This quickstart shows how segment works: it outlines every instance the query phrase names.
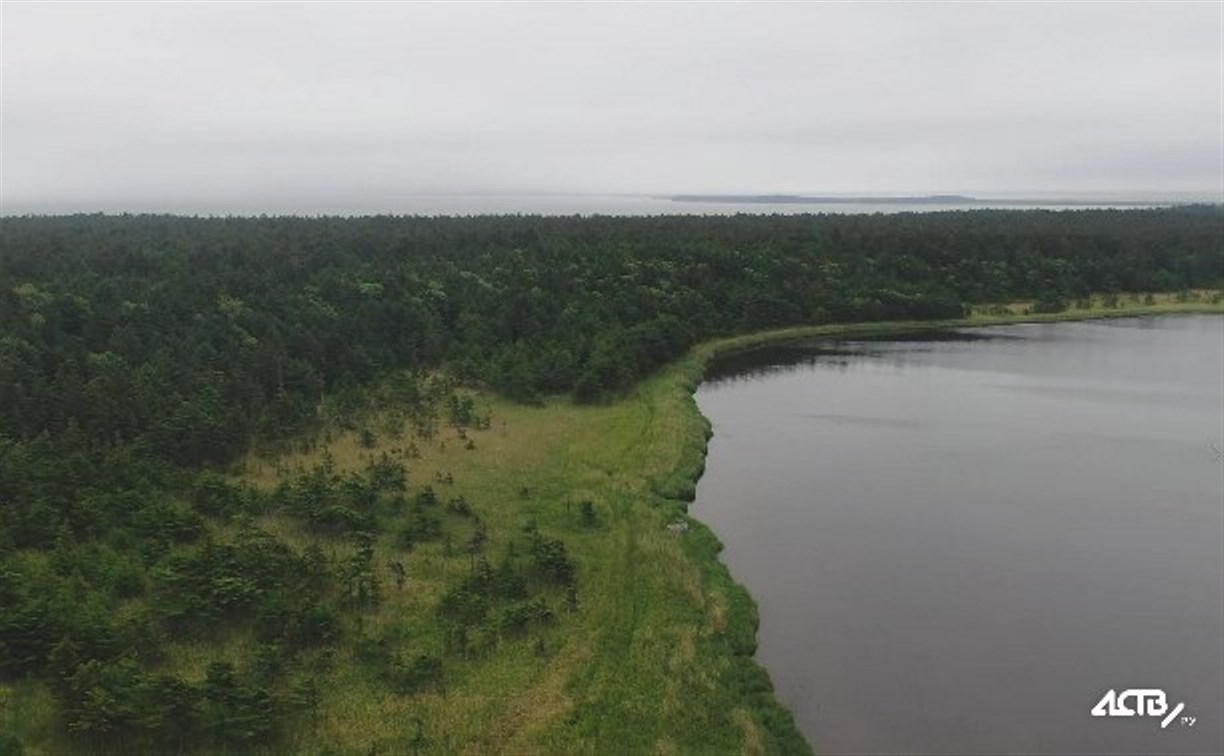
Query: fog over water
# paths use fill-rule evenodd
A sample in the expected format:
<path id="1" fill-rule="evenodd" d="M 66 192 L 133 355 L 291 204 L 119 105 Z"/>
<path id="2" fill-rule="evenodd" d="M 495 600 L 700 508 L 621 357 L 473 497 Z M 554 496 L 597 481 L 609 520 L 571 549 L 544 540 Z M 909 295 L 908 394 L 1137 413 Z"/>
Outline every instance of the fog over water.
<path id="1" fill-rule="evenodd" d="M 1224 744 L 1224 467 L 1224 317 L 1169 317 L 972 329 L 947 338 L 787 345 L 741 356 L 717 365 L 696 395 L 715 432 L 693 510 L 727 544 L 723 558 L 761 607 L 759 658 L 819 752 L 1052 753 L 1217 753 Z M 1198 722 L 1161 729 L 1159 718 L 1093 718 L 1089 712 L 1108 689 L 1160 688 Z"/>

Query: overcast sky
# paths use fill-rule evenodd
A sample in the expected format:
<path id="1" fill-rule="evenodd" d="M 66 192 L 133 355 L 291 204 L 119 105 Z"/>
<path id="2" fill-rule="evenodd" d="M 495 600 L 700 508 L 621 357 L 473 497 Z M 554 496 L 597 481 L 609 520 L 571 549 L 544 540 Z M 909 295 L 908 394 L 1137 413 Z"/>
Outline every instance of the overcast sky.
<path id="1" fill-rule="evenodd" d="M 2 7 L 2 187 L 4 211 L 118 210 L 279 211 L 324 207 L 387 210 L 413 193 L 464 192 L 790 193 L 1187 194 L 1219 198 L 1224 174 L 1224 3 L 985 3 L 361 4 L 19 3 L 6 0 Z"/>

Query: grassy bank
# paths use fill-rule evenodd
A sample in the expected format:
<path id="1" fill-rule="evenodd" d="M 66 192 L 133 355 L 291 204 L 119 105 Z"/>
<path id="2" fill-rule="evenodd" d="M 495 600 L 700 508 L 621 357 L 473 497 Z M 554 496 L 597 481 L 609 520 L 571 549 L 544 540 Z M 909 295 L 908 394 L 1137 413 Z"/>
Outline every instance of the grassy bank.
<path id="1" fill-rule="evenodd" d="M 542 633 L 543 655 L 533 640 L 503 641 L 487 657 L 448 660 L 446 692 L 392 696 L 339 653 L 315 731 L 302 733 L 293 745 L 306 751 L 324 743 L 344 751 L 402 751 L 419 718 L 432 751 L 536 753 L 805 753 L 808 749 L 785 710 L 774 700 L 766 674 L 754 663 L 756 607 L 716 558 L 721 546 L 710 531 L 696 523 L 680 536 L 666 526 L 685 517 L 684 491 L 691 492 L 709 428 L 677 381 L 684 372 L 677 366 L 641 384 L 625 399 L 605 406 L 579 406 L 558 398 L 536 408 L 487 397 L 493 422 L 488 430 L 467 433 L 477 448 L 469 449 L 448 429 L 408 466 L 413 485 L 453 478 L 454 484 L 434 484 L 447 496 L 464 496 L 481 513 L 490 535 L 489 552 L 498 555 L 529 521 L 565 542 L 579 568 L 579 608 Z M 447 555 L 444 546 L 423 543 L 406 555 L 388 539 L 378 543 L 380 561 L 403 559 L 410 577 L 406 591 L 389 590 L 380 612 L 366 619 L 362 632 L 393 638 L 403 654 L 436 653 L 441 644 L 433 609 L 446 587 L 471 569 L 466 554 Z M 357 469 L 392 442 L 364 448 L 354 432 L 337 436 L 327 448 L 338 469 Z M 311 540 L 287 521 L 264 524 L 299 547 Z M 267 486 L 278 478 L 270 464 L 249 461 L 247 477 Z M 322 451 L 281 459 L 281 470 L 310 466 Z M 581 523 L 579 501 L 593 502 L 595 526 Z M 686 482 L 675 491 L 668 489 L 674 479 Z"/>
<path id="2" fill-rule="evenodd" d="M 1220 305 L 1161 298 L 1152 303 L 1029 315 L 1024 304 L 955 321 L 857 324 L 790 328 L 708 342 L 639 385 L 625 398 L 605 406 L 579 406 L 558 398 L 532 408 L 489 397 L 493 427 L 474 435 L 476 450 L 468 450 L 455 439 L 430 446 L 410 468 L 413 481 L 429 481 L 450 473 L 454 490 L 483 508 L 492 534 L 515 533 L 529 520 L 565 539 L 579 565 L 583 585 L 579 612 L 562 620 L 547 639 L 548 654 L 542 659 L 524 643 L 507 645 L 488 658 L 455 664 L 446 695 L 394 699 L 356 679 L 338 683 L 320 726 L 321 740 L 346 747 L 394 747 L 404 736 L 407 721 L 419 716 L 442 750 L 591 753 L 626 752 L 687 752 L 803 753 L 809 749 L 786 710 L 775 701 L 767 676 L 753 660 L 757 622 L 756 605 L 717 558 L 722 545 L 711 531 L 685 514 L 703 467 L 710 428 L 692 396 L 709 360 L 720 354 L 788 339 L 880 335 L 893 332 L 1007 323 L 1196 312 L 1224 312 Z M 448 558 L 428 547 L 410 555 L 414 595 L 384 607 L 381 623 L 413 625 L 406 642 L 428 648 L 428 623 L 420 620 L 451 574 L 468 570 L 466 557 Z M 330 450 L 340 465 L 358 466 L 367 454 L 351 434 L 335 440 Z M 573 504 L 592 500 L 599 523 L 584 529 Z M 690 528 L 681 536 L 666 526 L 684 520 Z"/>
<path id="3" fill-rule="evenodd" d="M 961 320 L 798 327 L 717 340 L 700 345 L 614 402 L 593 407 L 558 398 L 530 407 L 484 393 L 477 403 L 492 419 L 484 430 L 443 427 L 431 438 L 399 439 L 380 431 L 372 443 L 357 430 L 328 429 L 315 448 L 270 461 L 250 456 L 237 476 L 268 489 L 285 476 L 329 458 L 339 472 L 358 471 L 384 452 L 406 460 L 410 492 L 430 484 L 446 499 L 463 496 L 479 514 L 489 534 L 485 552 L 493 563 L 522 546 L 527 525 L 564 542 L 578 568 L 577 608 L 571 611 L 560 592 L 542 592 L 558 619 L 521 637 L 498 635 L 478 654 L 449 652 L 437 608 L 444 593 L 473 572 L 473 560 L 461 547 L 474 528 L 470 520 L 446 519 L 447 541 L 420 542 L 409 552 L 395 539 L 393 521 L 374 546 L 384 594 L 381 606 L 345 618 L 345 642 L 319 659 L 320 701 L 317 713 L 288 734 L 276 750 L 309 753 L 751 753 L 804 753 L 810 750 L 788 713 L 775 699 L 767 675 L 753 660 L 758 616 L 753 601 L 717 557 L 722 546 L 711 531 L 686 515 L 704 464 L 710 428 L 692 396 L 710 360 L 721 354 L 783 340 L 879 335 L 907 331 L 1007 323 L 1196 312 L 1224 313 L 1222 305 L 1163 297 L 1113 308 L 1094 305 L 1052 314 L 1029 314 L 1025 305 L 991 309 Z M 62 752 L 73 747 L 56 736 L 45 687 L 29 682 L 0 697 L 5 727 L 20 734 L 32 752 Z M 409 660 L 423 654 L 443 659 L 446 686 L 410 694 L 394 694 L 362 658 L 362 641 L 378 642 Z M 238 632 L 230 637 L 171 643 L 165 669 L 198 680 L 211 660 L 249 654 L 253 639 Z M 342 560 L 351 546 L 304 530 L 298 522 L 272 514 L 257 523 L 299 549 L 315 543 Z M 389 566 L 396 560 L 406 567 L 408 582 L 398 589 Z M 592 502 L 593 518 L 582 516 L 582 501 Z M 683 534 L 667 528 L 678 521 L 688 524 Z M 366 424 L 380 430 L 383 418 L 370 417 Z M 420 456 L 403 454 L 410 439 Z"/>

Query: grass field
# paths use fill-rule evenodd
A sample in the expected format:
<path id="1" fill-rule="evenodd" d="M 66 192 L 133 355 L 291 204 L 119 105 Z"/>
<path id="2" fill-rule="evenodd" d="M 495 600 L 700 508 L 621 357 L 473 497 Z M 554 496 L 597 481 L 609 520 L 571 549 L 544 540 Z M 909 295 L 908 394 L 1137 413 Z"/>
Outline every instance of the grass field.
<path id="1" fill-rule="evenodd" d="M 753 605 L 716 559 L 719 543 L 697 524 L 680 536 L 665 527 L 684 516 L 684 504 L 666 494 L 691 487 L 704 454 L 705 424 L 676 380 L 681 371 L 670 370 L 642 384 L 627 399 L 605 406 L 578 406 L 559 398 L 533 408 L 488 397 L 493 422 L 488 430 L 467 432 L 477 448 L 471 450 L 449 429 L 408 463 L 411 485 L 432 484 L 446 496 L 463 495 L 484 517 L 493 555 L 530 520 L 565 542 L 579 567 L 579 608 L 544 632 L 544 655 L 528 640 L 502 642 L 492 654 L 471 660 L 448 660 L 446 694 L 390 695 L 339 654 L 316 732 L 303 733 L 295 749 L 327 743 L 346 751 L 403 751 L 419 720 L 433 750 L 445 752 L 578 753 L 673 752 L 805 752 L 788 714 L 774 702 L 766 678 L 751 659 L 756 621 Z M 435 652 L 442 643 L 432 610 L 449 581 L 471 568 L 467 555 L 445 556 L 440 544 L 423 544 L 405 555 L 388 539 L 379 544 L 382 564 L 392 557 L 405 561 L 410 579 L 405 590 L 387 589 L 385 602 L 366 627 L 397 638 L 405 655 Z M 328 447 L 338 469 L 361 469 L 368 457 L 397 446 L 390 440 L 373 448 L 363 448 L 354 432 L 337 436 Z M 265 485 L 278 478 L 270 465 L 250 460 L 248 477 Z M 592 501 L 598 525 L 590 529 L 581 525 L 577 501 Z M 297 546 L 307 538 L 285 521 L 268 525 Z M 280 459 L 282 469 L 311 465 L 323 451 Z M 454 479 L 453 485 L 437 484 L 438 474 Z"/>

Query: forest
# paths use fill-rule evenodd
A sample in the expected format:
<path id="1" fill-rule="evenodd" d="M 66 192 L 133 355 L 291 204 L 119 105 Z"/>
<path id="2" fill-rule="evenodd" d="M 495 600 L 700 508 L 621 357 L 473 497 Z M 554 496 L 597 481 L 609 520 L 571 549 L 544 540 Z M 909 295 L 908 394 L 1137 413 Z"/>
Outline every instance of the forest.
<path id="1" fill-rule="evenodd" d="M 419 456 L 442 443 L 477 454 L 498 418 L 482 397 L 492 394 L 524 407 L 562 400 L 576 407 L 608 404 L 701 341 L 790 325 L 960 318 L 972 307 L 1025 300 L 1034 312 L 1056 312 L 1079 298 L 1214 288 L 1224 282 L 1224 207 L 1061 211 L 992 210 L 886 215 L 650 217 L 216 217 L 80 215 L 0 218 L 0 684 L 47 692 L 59 743 L 91 751 L 273 749 L 317 721 L 339 658 L 357 666 L 388 696 L 443 694 L 454 669 L 511 645 L 543 658 L 581 607 L 593 575 L 572 553 L 573 544 L 598 532 L 608 514 L 577 492 L 558 495 L 558 519 L 505 523 L 492 502 L 470 499 L 450 474 L 417 475 Z M 428 554 L 460 564 L 427 596 L 427 627 L 408 654 L 378 628 L 380 605 L 414 584 L 409 554 Z M 337 465 L 319 439 L 349 431 L 361 449 L 357 467 Z M 407 727 L 403 749 L 427 750 L 439 736 L 421 719 Z M 257 485 L 241 474 L 253 458 L 277 465 L 274 484 Z M 28 734 L 5 730 L 0 719 L 0 754 L 21 753 Z M 310 464 L 278 464 L 275 460 L 311 452 Z M 208 650 L 240 636 L 223 655 Z"/>

